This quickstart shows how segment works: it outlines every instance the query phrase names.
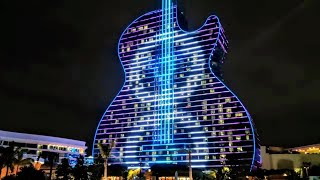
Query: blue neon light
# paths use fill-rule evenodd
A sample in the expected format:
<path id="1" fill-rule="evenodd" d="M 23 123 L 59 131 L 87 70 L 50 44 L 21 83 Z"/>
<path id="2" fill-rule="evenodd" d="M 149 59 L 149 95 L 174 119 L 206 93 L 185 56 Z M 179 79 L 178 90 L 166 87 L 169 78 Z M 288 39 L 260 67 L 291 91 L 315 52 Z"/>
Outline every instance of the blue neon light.
<path id="1" fill-rule="evenodd" d="M 154 121 L 155 125 L 160 126 L 155 130 L 158 132 L 156 141 L 161 144 L 170 144 L 173 142 L 174 130 L 174 93 L 174 70 L 175 66 L 174 51 L 174 44 L 175 33 L 169 33 L 173 31 L 173 24 L 174 14 L 173 12 L 174 6 L 166 1 L 163 5 L 165 10 L 161 13 L 163 14 L 162 24 L 166 24 L 164 30 L 162 25 L 161 33 L 154 37 L 157 37 L 156 41 L 161 43 L 161 57 L 158 57 L 159 65 L 158 73 L 154 75 L 159 78 L 158 83 L 158 95 L 154 95 L 158 99 L 154 102 L 158 102 L 158 112 Z M 160 11 L 156 10 L 143 15 L 138 18 L 129 25 L 122 34 L 118 43 L 118 55 L 123 69 L 125 73 L 125 80 L 121 89 L 106 110 L 102 117 L 96 130 L 93 145 L 95 144 L 97 133 L 102 121 L 112 104 L 116 101 L 121 101 L 116 99 L 122 91 L 128 91 L 124 88 L 127 81 L 127 76 L 133 77 L 134 75 L 127 74 L 128 72 L 132 73 L 131 68 L 125 68 L 124 65 L 128 67 L 128 63 L 123 63 L 120 51 L 120 42 L 123 36 L 130 26 L 144 16 Z M 252 131 L 254 151 L 251 166 L 251 170 L 255 159 L 256 152 L 255 131 L 253 127 L 252 120 L 248 112 L 236 95 L 221 81 L 215 75 L 210 66 L 209 67 L 213 76 L 233 95 L 244 109 L 249 119 L 250 126 Z M 215 16 L 209 16 L 204 25 L 197 30 L 191 32 L 187 32 L 182 29 L 181 28 L 178 21 L 176 21 L 179 29 L 188 35 L 192 33 L 196 33 L 205 26 L 208 20 L 217 18 L 219 26 L 219 31 L 218 36 L 215 40 L 214 46 L 209 59 L 210 60 L 218 43 L 218 40 L 221 35 L 222 28 L 219 19 Z M 143 89 L 143 85 L 142 87 L 130 89 L 131 90 Z M 207 144 L 200 142 L 196 142 L 193 144 Z M 135 164 L 139 161 L 131 161 L 131 164 Z M 183 54 L 185 55 L 195 53 L 195 51 L 188 53 Z M 166 15 L 171 15 L 171 18 L 166 18 Z M 158 161 L 161 162 L 172 162 L 172 160 L 168 161 Z M 140 147 L 138 146 L 125 146 L 128 147 Z M 142 46 L 141 50 L 148 49 L 143 47 Z M 136 94 L 142 94 L 146 92 L 140 92 Z M 143 59 L 138 57 L 137 61 Z M 187 48 L 192 51 L 194 48 Z M 177 98 L 182 98 L 178 94 Z M 195 134 L 200 133 L 198 130 Z M 140 142 L 138 141 L 129 141 L 132 142 Z M 139 156 L 131 156 L 135 158 Z M 204 165 L 196 165 L 200 167 Z M 192 68 L 191 72 L 195 70 Z M 154 45 L 149 48 L 155 47 Z M 188 122 L 194 122 L 193 120 Z M 192 85 L 188 87 L 193 87 Z M 167 149 L 171 151 L 172 149 Z M 139 52 L 137 53 L 144 54 Z M 144 117 L 150 116 L 148 115 Z M 93 153 L 94 155 L 94 148 Z"/>

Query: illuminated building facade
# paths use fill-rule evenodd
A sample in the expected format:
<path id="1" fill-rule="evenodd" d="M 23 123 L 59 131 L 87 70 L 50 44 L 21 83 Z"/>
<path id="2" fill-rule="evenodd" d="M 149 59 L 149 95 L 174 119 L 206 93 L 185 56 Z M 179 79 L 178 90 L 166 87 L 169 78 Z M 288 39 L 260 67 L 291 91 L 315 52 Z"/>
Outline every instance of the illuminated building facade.
<path id="1" fill-rule="evenodd" d="M 27 154 L 25 154 L 24 158 L 32 158 L 35 162 L 38 159 L 39 153 L 47 151 L 48 152 L 54 152 L 59 154 L 59 163 L 63 158 L 67 158 L 72 166 L 76 164 L 76 158 L 80 155 L 85 156 L 85 151 L 87 148 L 84 141 L 81 141 L 63 138 L 57 137 L 48 136 L 31 134 L 5 131 L 0 130 L 0 146 L 7 147 L 9 146 L 9 144 L 14 142 L 14 145 L 28 150 Z M 40 161 L 44 161 L 41 157 Z"/>
<path id="2" fill-rule="evenodd" d="M 222 27 L 217 16 L 210 16 L 202 27 L 195 31 L 187 32 L 181 29 L 186 23 L 176 6 L 168 4 L 165 10 L 152 11 L 138 18 L 126 28 L 120 39 L 118 47 L 119 57 L 125 73 L 125 81 L 121 90 L 109 106 L 98 125 L 93 146 L 93 153 L 95 157 L 99 152 L 97 143 L 108 143 L 115 139 L 116 145 L 109 160 L 109 164 L 122 164 L 130 168 L 148 168 L 155 164 L 184 164 L 188 162 L 185 150 L 192 149 L 192 168 L 216 168 L 231 164 L 230 157 L 235 158 L 245 167 L 251 169 L 260 162 L 260 153 L 255 130 L 248 112 L 236 96 L 227 87 L 222 80 L 221 66 L 225 60 L 228 43 Z"/>

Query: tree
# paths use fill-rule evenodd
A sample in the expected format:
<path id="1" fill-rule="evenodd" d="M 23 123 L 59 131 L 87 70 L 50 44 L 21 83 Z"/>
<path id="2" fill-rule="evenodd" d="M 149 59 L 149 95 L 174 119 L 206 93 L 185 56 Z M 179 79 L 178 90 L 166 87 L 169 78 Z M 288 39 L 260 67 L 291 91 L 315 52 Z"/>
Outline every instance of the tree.
<path id="1" fill-rule="evenodd" d="M 127 180 L 133 180 L 134 178 L 135 177 L 139 175 L 140 173 L 140 168 L 136 169 L 130 169 L 128 173 Z"/>
<path id="2" fill-rule="evenodd" d="M 0 179 L 2 175 L 2 170 L 5 166 L 5 158 L 4 154 L 5 152 L 5 148 L 1 146 L 0 149 Z"/>
<path id="3" fill-rule="evenodd" d="M 99 146 L 100 153 L 104 161 L 104 175 L 103 175 L 105 180 L 107 180 L 107 172 L 108 162 L 108 158 L 110 157 L 113 146 L 114 148 L 115 142 L 113 139 L 110 144 L 106 144 L 98 143 L 98 148 Z"/>
<path id="4" fill-rule="evenodd" d="M 67 180 L 71 179 L 70 175 L 72 171 L 72 169 L 70 165 L 69 164 L 69 160 L 65 158 L 61 160 L 61 165 L 60 163 L 57 167 L 56 174 L 57 177 L 63 177 L 58 179 Z"/>
<path id="5" fill-rule="evenodd" d="M 84 164 L 84 157 L 80 155 L 77 159 L 77 162 L 75 166 L 72 171 L 72 175 L 74 176 L 75 180 L 88 180 L 88 169 Z"/>
<path id="6" fill-rule="evenodd" d="M 58 160 L 59 156 L 59 154 L 54 152 L 44 151 L 40 153 L 38 157 L 38 160 L 40 157 L 47 160 L 46 161 L 45 163 L 48 163 L 50 167 L 49 178 L 49 180 L 53 179 L 52 178 L 52 174 L 54 163 Z"/>
<path id="7" fill-rule="evenodd" d="M 23 158 L 23 155 L 29 151 L 25 149 L 20 149 L 20 150 L 16 152 L 16 158 L 15 158 L 13 163 L 17 166 L 16 169 L 16 173 L 17 175 L 20 166 L 31 165 L 32 165 L 33 159 L 31 158 Z"/>
<path id="8" fill-rule="evenodd" d="M 16 159 L 16 157 L 17 153 L 22 149 L 19 147 L 15 148 L 14 144 L 15 144 L 14 142 L 10 142 L 8 147 L 5 148 L 3 153 L 4 159 L 4 165 L 7 169 L 6 170 L 6 176 L 8 176 L 9 170 L 10 168 L 11 172 L 14 170 L 14 166 L 13 165 Z"/>
<path id="9" fill-rule="evenodd" d="M 45 175 L 43 171 L 37 170 L 32 166 L 24 166 L 26 167 L 22 167 L 20 171 L 18 172 L 16 176 L 16 180 L 45 180 Z"/>

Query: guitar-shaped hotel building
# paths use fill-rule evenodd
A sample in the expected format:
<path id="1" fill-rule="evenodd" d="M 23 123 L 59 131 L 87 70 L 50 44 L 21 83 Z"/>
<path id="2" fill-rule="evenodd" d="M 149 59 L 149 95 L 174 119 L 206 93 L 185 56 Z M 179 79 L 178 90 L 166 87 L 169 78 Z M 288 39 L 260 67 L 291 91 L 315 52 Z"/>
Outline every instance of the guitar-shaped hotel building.
<path id="1" fill-rule="evenodd" d="M 230 157 L 235 158 L 241 165 L 249 170 L 255 168 L 260 162 L 260 153 L 257 135 L 250 115 L 238 98 L 223 82 L 221 67 L 227 54 L 228 42 L 218 17 L 213 15 L 208 18 L 202 27 L 197 30 L 189 32 L 182 29 L 185 23 L 183 15 L 178 9 L 176 3 L 171 0 L 162 0 L 162 8 L 145 14 L 133 21 L 124 31 L 120 38 L 118 46 L 118 53 L 125 75 L 125 80 L 122 88 L 107 109 L 99 123 L 96 132 L 93 146 L 93 153 L 96 157 L 99 151 L 96 143 L 109 143 L 114 139 L 116 142 L 109 160 L 109 164 L 122 164 L 130 168 L 149 168 L 155 164 L 188 164 L 188 157 L 182 149 L 191 149 L 191 162 L 193 168 L 211 169 L 231 164 Z"/>

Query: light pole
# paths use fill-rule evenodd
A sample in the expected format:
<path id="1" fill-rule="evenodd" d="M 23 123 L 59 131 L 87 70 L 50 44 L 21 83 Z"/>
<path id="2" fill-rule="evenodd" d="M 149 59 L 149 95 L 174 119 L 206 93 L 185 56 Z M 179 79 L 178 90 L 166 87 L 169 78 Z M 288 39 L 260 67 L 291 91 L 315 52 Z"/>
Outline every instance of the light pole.
<path id="1" fill-rule="evenodd" d="M 189 171 L 189 180 L 193 180 L 192 173 L 191 159 L 191 155 L 192 151 L 189 147 L 189 149 L 182 149 L 178 151 L 181 152 L 186 152 L 188 154 L 188 158 L 189 162 L 188 161 Z"/>

